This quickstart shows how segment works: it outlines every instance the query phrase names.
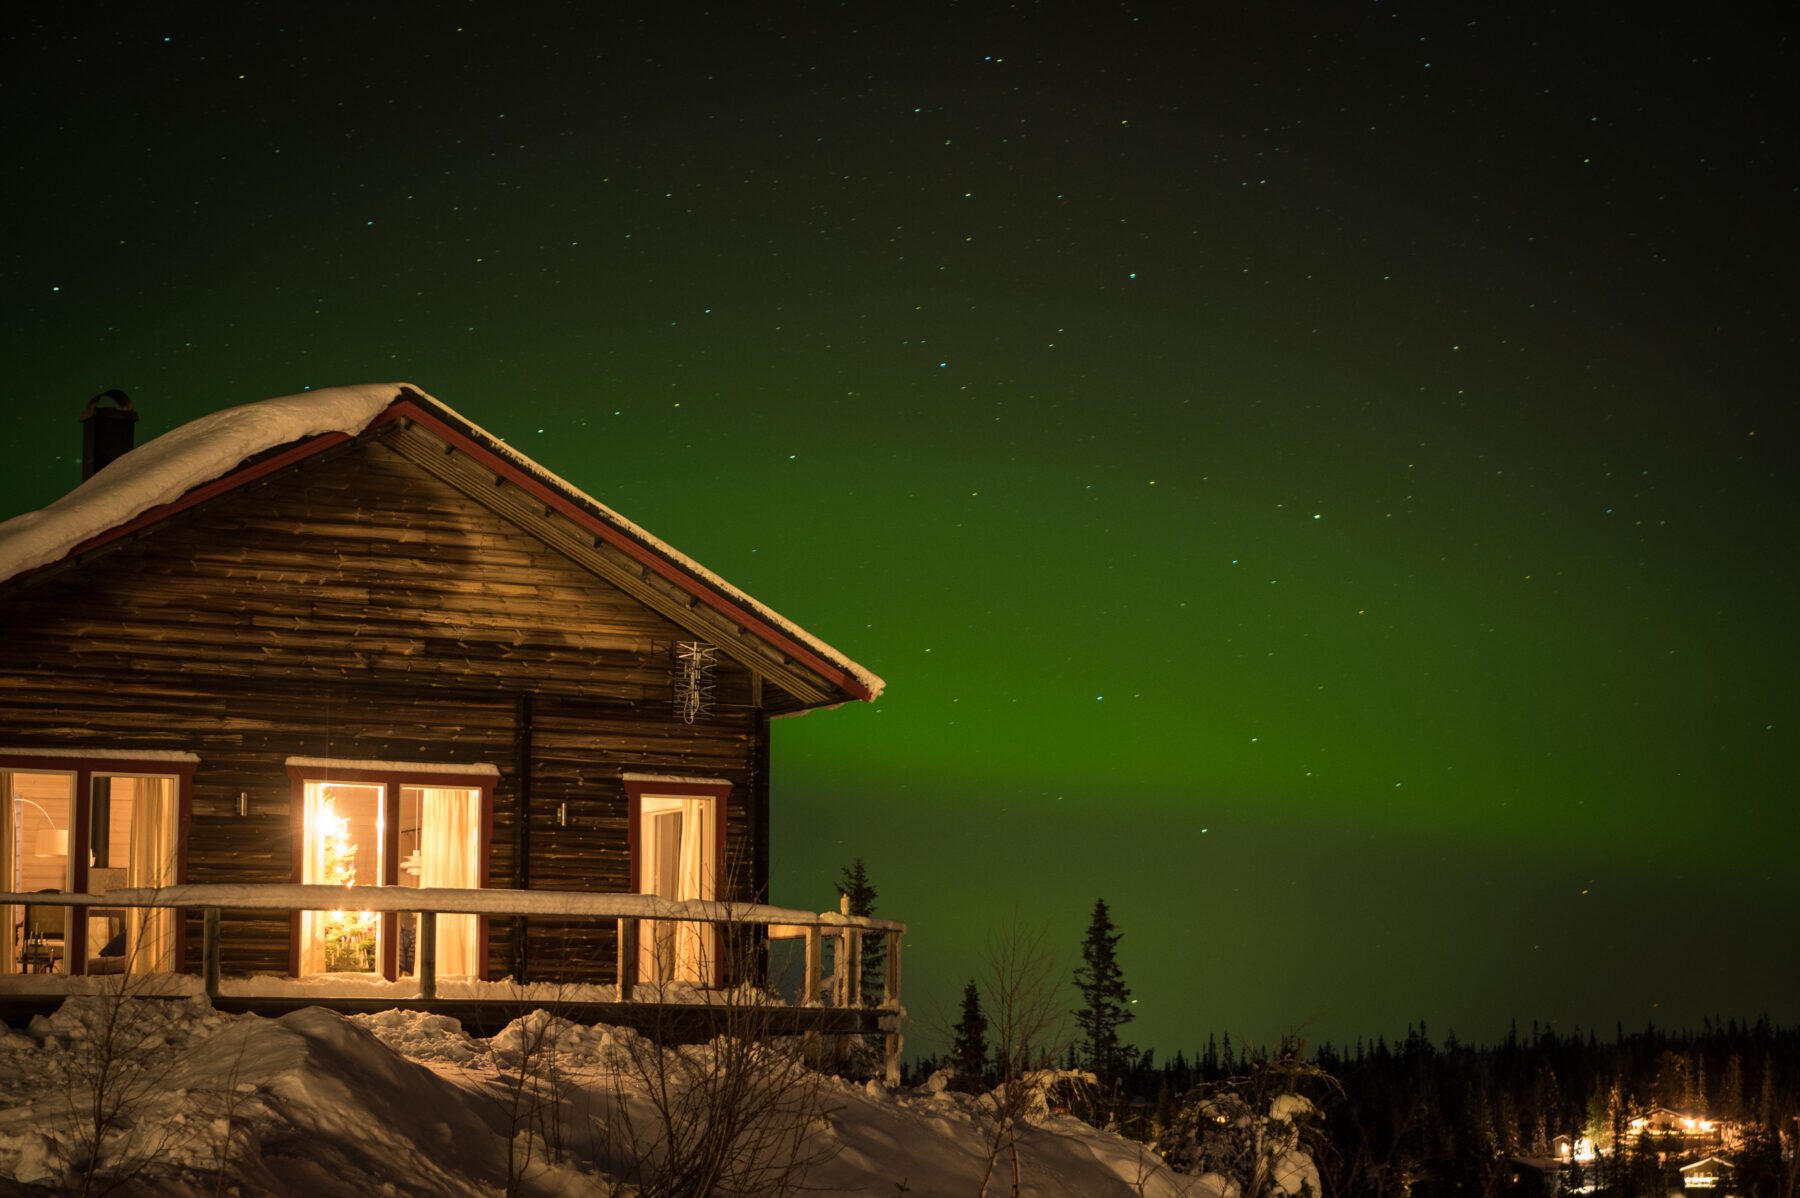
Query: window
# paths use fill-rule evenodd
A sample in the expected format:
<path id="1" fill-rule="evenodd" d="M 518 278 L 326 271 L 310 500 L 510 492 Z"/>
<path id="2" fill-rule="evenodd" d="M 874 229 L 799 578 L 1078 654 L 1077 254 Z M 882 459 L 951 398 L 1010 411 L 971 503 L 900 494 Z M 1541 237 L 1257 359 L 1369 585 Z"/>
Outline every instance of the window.
<path id="1" fill-rule="evenodd" d="M 476 773 L 481 767 L 398 764 L 291 759 L 288 766 L 297 790 L 298 825 L 295 831 L 295 882 L 345 887 L 374 886 L 475 889 L 486 886 L 492 783 L 498 772 Z M 339 909 L 301 912 L 294 923 L 293 969 L 300 975 L 379 974 L 390 979 L 416 972 L 417 914 L 383 914 L 357 909 L 352 896 Z M 437 971 L 440 976 L 483 976 L 486 930 L 474 915 L 439 915 L 437 922 Z"/>
<path id="2" fill-rule="evenodd" d="M 91 783 L 90 846 L 86 893 L 100 895 L 119 888 L 160 888 L 176 882 L 180 857 L 178 779 L 170 776 L 95 772 Z M 176 912 L 168 908 L 89 909 L 86 917 L 88 972 L 171 972 L 177 967 Z"/>
<path id="3" fill-rule="evenodd" d="M 725 846 L 725 810 L 731 783 L 723 780 L 629 773 L 623 776 L 629 798 L 632 886 L 636 893 L 657 895 L 670 900 L 715 900 L 720 896 Z M 638 976 L 648 982 L 676 981 L 706 985 L 717 984 L 718 939 L 716 925 L 693 922 L 652 921 L 641 927 Z"/>
<path id="4" fill-rule="evenodd" d="M 185 880 L 185 832 L 191 812 L 191 784 L 197 758 L 186 753 L 39 749 L 0 751 L 0 793 L 7 801 L 7 817 L 0 821 L 0 862 L 6 890 L 103 894 L 119 888 L 159 888 Z M 107 973 L 175 971 L 182 966 L 180 914 L 167 909 L 39 906 L 0 908 L 1 972 Z"/>

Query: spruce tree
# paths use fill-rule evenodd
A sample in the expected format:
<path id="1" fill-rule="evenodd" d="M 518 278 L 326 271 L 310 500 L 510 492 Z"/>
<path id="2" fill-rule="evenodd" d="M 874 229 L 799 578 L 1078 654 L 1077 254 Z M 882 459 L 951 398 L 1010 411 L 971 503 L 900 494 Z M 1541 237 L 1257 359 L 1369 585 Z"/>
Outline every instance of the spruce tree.
<path id="1" fill-rule="evenodd" d="M 1741 1057 L 1736 1051 L 1729 1056 L 1720 1085 L 1717 1113 L 1725 1119 L 1733 1121 L 1743 1121 L 1746 1113 L 1744 1078 Z"/>
<path id="2" fill-rule="evenodd" d="M 988 1059 L 987 1031 L 988 1021 L 982 1009 L 979 990 L 974 980 L 969 980 L 963 994 L 961 1019 L 956 1026 L 950 1064 L 953 1070 L 952 1086 L 959 1091 L 974 1092 L 982 1089 L 987 1075 Z"/>
<path id="3" fill-rule="evenodd" d="M 1082 949 L 1083 964 L 1075 971 L 1074 979 L 1085 1005 L 1073 1012 L 1083 1036 L 1086 1062 L 1103 1084 L 1117 1081 L 1125 1072 L 1132 1051 L 1119 1040 L 1118 1028 L 1132 1019 L 1130 994 L 1117 961 L 1116 947 L 1123 934 L 1116 930 L 1104 899 L 1097 899 Z"/>
<path id="4" fill-rule="evenodd" d="M 863 936 L 861 958 L 861 990 L 864 1006 L 878 1006 L 884 993 L 887 945 L 886 934 L 869 933 Z M 877 891 L 870 881 L 862 858 L 858 855 L 851 866 L 843 868 L 837 887 L 839 894 L 849 898 L 849 914 L 861 916 L 874 916 Z"/>

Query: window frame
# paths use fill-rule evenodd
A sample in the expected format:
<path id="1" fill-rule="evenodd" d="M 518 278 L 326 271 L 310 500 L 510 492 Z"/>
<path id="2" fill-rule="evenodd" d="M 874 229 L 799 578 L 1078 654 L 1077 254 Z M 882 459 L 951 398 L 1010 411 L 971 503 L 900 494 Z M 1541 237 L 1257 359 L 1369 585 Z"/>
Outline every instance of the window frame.
<path id="1" fill-rule="evenodd" d="M 71 817 L 69 886 L 72 894 L 85 894 L 88 886 L 94 778 L 98 776 L 169 777 L 176 778 L 177 808 L 177 855 L 175 885 L 188 881 L 194 778 L 200 760 L 191 753 L 180 759 L 135 758 L 127 755 L 90 756 L 97 747 L 64 749 L 47 746 L 0 750 L 0 771 L 75 774 Z M 87 905 L 71 905 L 64 953 L 68 976 L 85 976 L 87 956 Z M 186 972 L 186 911 L 177 910 L 175 917 L 175 973 Z"/>
<path id="2" fill-rule="evenodd" d="M 398 829 L 401 787 L 427 787 L 479 791 L 479 890 L 491 888 L 491 853 L 493 840 L 495 775 L 488 773 L 459 772 L 478 768 L 468 763 L 420 763 L 412 769 L 367 768 L 347 759 L 343 767 L 334 766 L 329 759 L 310 759 L 307 764 L 286 763 L 290 784 L 291 881 L 297 885 L 304 881 L 305 789 L 308 782 L 381 785 L 384 827 Z M 398 979 L 397 912 L 382 912 L 382 949 L 379 974 L 390 983 Z M 478 980 L 488 980 L 489 916 L 476 915 Z M 301 913 L 295 910 L 290 917 L 289 976 L 301 977 Z M 399 877 L 398 835 L 390 833 L 380 847 L 383 879 Z M 388 880 L 383 887 L 396 885 Z"/>
<path id="3" fill-rule="evenodd" d="M 730 873 L 727 868 L 727 851 L 730 795 L 735 785 L 730 779 L 632 772 L 620 776 L 628 798 L 628 884 L 632 894 L 643 894 L 645 868 L 643 823 L 646 798 L 710 798 L 714 800 L 715 901 L 730 901 L 720 896 L 729 890 Z M 725 984 L 725 972 L 721 967 L 719 933 L 717 924 L 710 924 L 706 968 L 710 976 L 698 984 L 703 988 L 717 988 Z"/>

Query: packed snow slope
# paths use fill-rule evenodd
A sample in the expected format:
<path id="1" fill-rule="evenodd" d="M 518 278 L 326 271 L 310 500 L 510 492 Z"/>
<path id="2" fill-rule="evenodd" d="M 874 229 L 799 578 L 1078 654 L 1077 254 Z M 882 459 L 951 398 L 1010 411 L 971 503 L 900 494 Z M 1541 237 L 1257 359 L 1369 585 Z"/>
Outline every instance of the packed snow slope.
<path id="1" fill-rule="evenodd" d="M 736 1086 L 732 1061 L 750 1060 L 754 1108 L 727 1112 L 754 1129 L 752 1149 L 719 1152 L 711 1171 L 751 1182 L 753 1189 L 719 1185 L 715 1193 L 765 1193 L 797 1161 L 810 1193 L 931 1196 L 978 1195 L 996 1142 L 991 1102 L 975 1096 L 854 1084 L 798 1067 L 772 1042 L 739 1059 L 725 1042 L 665 1051 L 627 1030 L 573 1025 L 535 1011 L 490 1039 L 471 1038 L 450 1017 L 398 1011 L 357 1018 L 309 1007 L 275 1019 L 220 1014 L 200 999 L 141 999 L 75 997 L 22 1033 L 0 1029 L 0 1194 L 61 1193 L 91 1166 L 112 1192 L 180 1197 L 229 1193 L 317 1198 L 327 1195 L 488 1196 L 512 1192 L 531 1195 L 628 1195 L 666 1191 L 671 1131 L 689 1161 L 705 1156 L 704 1122 L 690 1117 Z M 1021 1194 L 1166 1198 L 1190 1193 L 1192 1181 L 1175 1176 L 1150 1150 L 1041 1109 L 1017 1129 Z M 1010 1193 L 1012 1166 L 1001 1146 L 987 1193 Z"/>

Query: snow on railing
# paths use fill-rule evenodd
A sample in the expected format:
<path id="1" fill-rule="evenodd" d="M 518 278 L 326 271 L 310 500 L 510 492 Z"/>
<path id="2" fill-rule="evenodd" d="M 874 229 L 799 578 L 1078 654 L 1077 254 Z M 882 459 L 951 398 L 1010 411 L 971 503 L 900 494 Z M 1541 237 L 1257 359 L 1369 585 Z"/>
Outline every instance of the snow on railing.
<path id="1" fill-rule="evenodd" d="M 421 1002 L 437 1000 L 436 927 L 438 914 L 616 919 L 618 1001 L 631 1002 L 640 964 L 639 927 L 641 921 L 755 925 L 765 927 L 770 938 L 805 940 L 804 986 L 800 1006 L 862 1007 L 862 952 L 864 935 L 886 935 L 887 946 L 882 1001 L 886 1070 L 891 1084 L 897 1084 L 901 1044 L 900 959 L 904 922 L 849 914 L 847 896 L 836 912 L 817 912 L 750 903 L 666 899 L 656 895 L 557 891 L 294 884 L 219 883 L 113 889 L 102 895 L 55 892 L 0 893 L 0 906 L 168 908 L 203 912 L 202 981 L 209 1000 L 220 996 L 220 914 L 222 910 L 303 911 L 341 909 L 350 894 L 359 910 L 419 914 L 414 969 Z M 824 940 L 833 940 L 833 975 L 822 978 Z"/>
<path id="2" fill-rule="evenodd" d="M 618 923 L 618 1000 L 629 1003 L 638 978 L 640 921 L 760 925 L 775 939 L 805 939 L 805 971 L 801 1005 L 813 1006 L 828 996 L 836 1006 L 862 1006 L 860 961 L 865 934 L 884 934 L 888 940 L 882 1009 L 899 1011 L 900 943 L 907 925 L 897 921 L 848 914 L 846 899 L 836 912 L 816 912 L 751 903 L 666 899 L 656 895 L 532 890 L 386 887 L 346 887 L 311 884 L 216 883 L 113 889 L 102 895 L 49 892 L 0 893 L 0 905 L 198 909 L 204 913 L 202 977 L 208 996 L 218 996 L 220 910 L 308 911 L 341 909 L 352 892 L 359 911 L 419 913 L 417 977 L 422 1000 L 436 998 L 436 915 L 445 914 L 613 919 Z M 834 974 L 822 978 L 823 942 L 828 935 L 834 942 Z"/>

